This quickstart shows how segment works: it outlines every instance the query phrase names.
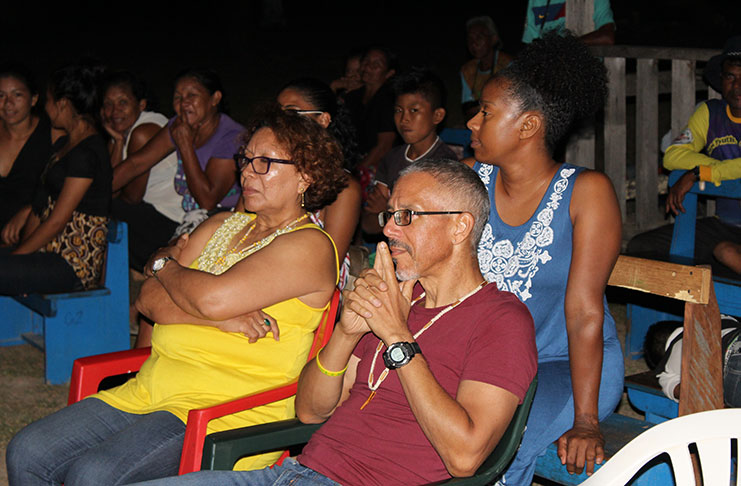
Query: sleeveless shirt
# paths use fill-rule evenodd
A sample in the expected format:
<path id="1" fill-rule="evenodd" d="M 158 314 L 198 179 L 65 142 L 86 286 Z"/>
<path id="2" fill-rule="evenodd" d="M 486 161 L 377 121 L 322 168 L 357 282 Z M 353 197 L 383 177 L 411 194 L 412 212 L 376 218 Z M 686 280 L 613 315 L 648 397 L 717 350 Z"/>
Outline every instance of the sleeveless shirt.
<path id="1" fill-rule="evenodd" d="M 571 260 L 573 228 L 569 208 L 574 184 L 578 175 L 584 168 L 564 163 L 553 178 L 532 217 L 521 226 L 511 226 L 502 221 L 497 212 L 495 197 L 495 183 L 498 172 L 498 167 L 478 162 L 473 167 L 488 189 L 491 206 L 489 221 L 486 225 L 478 249 L 479 264 L 483 276 L 490 282 L 494 282 L 500 290 L 512 292 L 529 308 L 534 320 L 539 362 L 568 358 L 568 342 L 565 313 L 565 297 Z M 604 340 L 617 337 L 615 323 L 603 298 L 604 312 L 603 335 Z"/>
<path id="2" fill-rule="evenodd" d="M 252 344 L 244 334 L 224 332 L 215 327 L 186 324 L 155 325 L 152 338 L 152 353 L 135 377 L 120 387 L 98 393 L 95 397 L 118 409 L 135 414 L 144 414 L 162 410 L 170 412 L 186 423 L 189 410 L 212 406 L 285 383 L 296 378 L 306 362 L 315 331 L 328 304 L 321 308 L 310 307 L 295 297 L 261 309 L 276 320 L 280 327 L 280 342 L 268 336 Z M 290 398 L 211 421 L 208 426 L 209 433 L 294 417 L 294 399 Z M 253 214 L 234 213 L 219 227 L 190 268 L 209 271 L 199 266 L 199 261 L 210 261 L 221 256 L 229 248 L 219 244 L 225 239 L 229 241 L 255 218 Z M 265 455 L 238 464 L 239 469 L 251 469 L 270 465 L 277 459 L 277 455 Z M 292 231 L 312 228 L 323 232 L 331 241 L 331 237 L 314 223 L 297 226 Z M 238 260 L 226 259 L 228 266 L 236 264 Z"/>

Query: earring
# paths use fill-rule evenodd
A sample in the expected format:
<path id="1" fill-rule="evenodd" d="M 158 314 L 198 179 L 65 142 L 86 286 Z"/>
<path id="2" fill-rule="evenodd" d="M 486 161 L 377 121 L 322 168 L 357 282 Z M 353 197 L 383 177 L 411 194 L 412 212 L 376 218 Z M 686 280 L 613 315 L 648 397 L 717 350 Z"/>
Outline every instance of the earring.
<path id="1" fill-rule="evenodd" d="M 304 208 L 305 206 L 305 192 L 301 192 L 301 207 Z"/>

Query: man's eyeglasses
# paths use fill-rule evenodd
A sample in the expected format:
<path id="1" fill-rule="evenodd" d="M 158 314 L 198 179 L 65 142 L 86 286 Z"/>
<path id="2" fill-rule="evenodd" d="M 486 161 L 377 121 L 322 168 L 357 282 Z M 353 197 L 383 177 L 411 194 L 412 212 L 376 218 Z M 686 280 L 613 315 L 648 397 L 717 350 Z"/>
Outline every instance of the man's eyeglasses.
<path id="1" fill-rule="evenodd" d="M 261 175 L 267 174 L 269 171 L 272 163 L 285 164 L 294 164 L 295 162 L 287 160 L 271 158 L 263 156 L 253 157 L 249 157 L 241 153 L 239 153 L 232 156 L 237 164 L 239 170 L 242 171 L 249 165 L 251 165 L 254 172 Z"/>
<path id="2" fill-rule="evenodd" d="M 405 209 L 394 211 L 383 211 L 378 214 L 378 221 L 380 226 L 383 228 L 392 217 L 397 226 L 406 226 L 411 223 L 413 215 L 432 215 L 455 214 L 461 214 L 465 211 L 417 211 Z"/>

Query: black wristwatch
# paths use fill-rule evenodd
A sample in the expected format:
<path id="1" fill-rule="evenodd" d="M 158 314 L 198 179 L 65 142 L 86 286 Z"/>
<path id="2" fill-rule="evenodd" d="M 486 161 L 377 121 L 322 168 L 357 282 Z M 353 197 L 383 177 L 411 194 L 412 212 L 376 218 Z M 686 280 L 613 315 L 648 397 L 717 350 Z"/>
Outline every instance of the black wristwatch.
<path id="1" fill-rule="evenodd" d="M 694 174 L 696 178 L 696 180 L 700 180 L 700 167 L 698 166 L 696 166 L 690 171 Z"/>
<path id="2" fill-rule="evenodd" d="M 383 359 L 387 368 L 392 369 L 397 369 L 409 363 L 416 354 L 421 354 L 421 349 L 417 342 L 398 342 L 390 345 L 383 354 Z"/>

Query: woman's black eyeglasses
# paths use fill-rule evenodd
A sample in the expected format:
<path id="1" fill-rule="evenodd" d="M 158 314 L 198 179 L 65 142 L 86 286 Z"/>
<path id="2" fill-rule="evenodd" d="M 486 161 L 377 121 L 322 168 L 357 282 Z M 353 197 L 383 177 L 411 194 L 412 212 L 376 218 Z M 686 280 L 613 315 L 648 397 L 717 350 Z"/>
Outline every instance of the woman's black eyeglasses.
<path id="1" fill-rule="evenodd" d="M 243 154 L 240 153 L 232 155 L 235 161 L 239 170 L 242 171 L 249 165 L 251 165 L 254 172 L 261 175 L 267 174 L 269 171 L 272 163 L 285 164 L 293 165 L 295 162 L 287 160 L 271 158 L 263 156 L 253 157 L 249 157 Z"/>
<path id="2" fill-rule="evenodd" d="M 400 209 L 402 210 L 390 211 L 383 211 L 378 214 L 378 221 L 380 226 L 384 227 L 389 220 L 393 219 L 397 226 L 406 226 L 412 223 L 412 215 L 432 215 L 455 214 L 461 214 L 465 211 L 417 211 L 406 209 Z"/>

